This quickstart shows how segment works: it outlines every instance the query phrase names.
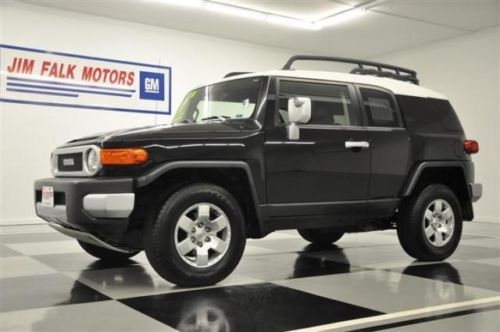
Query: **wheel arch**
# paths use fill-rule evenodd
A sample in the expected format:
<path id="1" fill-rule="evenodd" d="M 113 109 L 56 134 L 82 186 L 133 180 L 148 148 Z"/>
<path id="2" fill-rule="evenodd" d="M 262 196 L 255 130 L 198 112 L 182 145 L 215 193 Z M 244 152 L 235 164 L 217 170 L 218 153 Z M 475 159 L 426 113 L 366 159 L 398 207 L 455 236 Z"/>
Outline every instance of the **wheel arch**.
<path id="1" fill-rule="evenodd" d="M 176 161 L 161 165 L 152 171 L 136 179 L 136 187 L 140 191 L 144 192 L 146 196 L 150 196 L 151 192 L 157 192 L 162 189 L 162 198 L 158 201 L 163 201 L 176 191 L 188 184 L 198 182 L 208 182 L 222 187 L 229 191 L 238 201 L 244 215 L 247 226 L 247 237 L 261 237 L 265 235 L 265 229 L 259 211 L 258 207 L 262 197 L 259 196 L 259 192 L 255 182 L 254 175 L 250 167 L 246 162 L 240 161 Z"/>
<path id="2" fill-rule="evenodd" d="M 459 161 L 431 161 L 429 162 L 422 162 L 414 167 L 401 191 L 401 197 L 404 198 L 410 197 L 421 192 L 428 184 L 442 184 L 448 186 L 455 194 L 461 205 L 463 219 L 470 222 L 474 217 L 471 196 L 467 179 L 465 167 L 463 163 Z"/>

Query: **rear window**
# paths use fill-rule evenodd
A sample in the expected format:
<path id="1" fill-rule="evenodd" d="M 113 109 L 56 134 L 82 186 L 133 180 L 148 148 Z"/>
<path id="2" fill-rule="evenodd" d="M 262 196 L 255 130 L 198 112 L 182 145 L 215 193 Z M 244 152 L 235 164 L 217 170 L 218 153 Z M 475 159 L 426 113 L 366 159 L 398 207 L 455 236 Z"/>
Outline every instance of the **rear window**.
<path id="1" fill-rule="evenodd" d="M 409 130 L 414 131 L 439 133 L 444 131 L 453 132 L 458 132 L 462 133 L 463 129 L 459 120 L 452 106 L 449 101 L 445 100 L 429 98 L 424 98 L 409 96 L 397 96 L 404 120 Z"/>

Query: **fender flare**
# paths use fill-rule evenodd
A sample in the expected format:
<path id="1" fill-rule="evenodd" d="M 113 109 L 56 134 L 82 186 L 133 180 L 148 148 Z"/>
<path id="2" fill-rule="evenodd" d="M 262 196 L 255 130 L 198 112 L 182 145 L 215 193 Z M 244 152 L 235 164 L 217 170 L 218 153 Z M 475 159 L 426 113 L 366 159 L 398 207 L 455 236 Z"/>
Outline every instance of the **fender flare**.
<path id="1" fill-rule="evenodd" d="M 144 187 L 152 183 L 163 175 L 175 169 L 188 168 L 234 168 L 243 169 L 248 179 L 255 210 L 259 227 L 262 232 L 263 228 L 262 219 L 259 208 L 259 197 L 251 168 L 246 162 L 240 161 L 174 161 L 172 162 L 167 162 L 136 178 L 135 182 L 136 188 Z"/>
<path id="2" fill-rule="evenodd" d="M 421 175 L 425 169 L 432 168 L 453 167 L 461 169 L 464 175 L 464 181 L 465 179 L 465 168 L 462 162 L 458 161 L 427 161 L 419 163 L 415 168 L 414 166 L 413 170 L 410 176 L 403 186 L 401 192 L 401 197 L 407 197 L 411 195 L 415 187 L 416 186 Z M 464 184 L 467 186 L 467 183 Z"/>

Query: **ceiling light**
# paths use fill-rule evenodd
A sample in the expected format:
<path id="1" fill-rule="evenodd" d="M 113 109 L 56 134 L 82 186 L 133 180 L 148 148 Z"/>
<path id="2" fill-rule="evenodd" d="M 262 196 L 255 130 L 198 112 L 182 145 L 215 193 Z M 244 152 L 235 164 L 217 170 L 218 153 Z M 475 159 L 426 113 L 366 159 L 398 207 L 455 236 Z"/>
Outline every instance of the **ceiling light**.
<path id="1" fill-rule="evenodd" d="M 218 3 L 206 1 L 204 5 L 204 9 L 205 8 L 212 11 L 230 15 L 235 16 L 258 20 L 266 20 L 267 15 L 261 12 L 242 8 L 234 6 L 230 6 Z"/>
<path id="2" fill-rule="evenodd" d="M 340 24 L 354 19 L 366 14 L 367 11 L 366 8 L 354 8 L 345 11 L 320 20 L 315 23 L 321 27 L 323 27 L 330 26 Z"/>
<path id="3" fill-rule="evenodd" d="M 315 23 L 303 20 L 295 19 L 287 17 L 274 15 L 268 15 L 266 19 L 266 21 L 271 23 L 292 27 L 305 29 L 312 30 L 318 30 L 322 28 L 316 24 Z"/>
<path id="4" fill-rule="evenodd" d="M 145 1 L 151 1 L 164 3 L 166 4 L 200 9 L 204 9 L 224 14 L 268 22 L 274 24 L 290 27 L 309 30 L 319 30 L 325 27 L 331 26 L 343 23 L 364 15 L 367 9 L 387 0 L 373 0 L 360 7 L 355 7 L 333 15 L 324 18 L 316 21 L 312 21 L 273 14 L 267 12 L 255 10 L 244 7 L 237 6 L 212 0 L 142 0 Z"/>

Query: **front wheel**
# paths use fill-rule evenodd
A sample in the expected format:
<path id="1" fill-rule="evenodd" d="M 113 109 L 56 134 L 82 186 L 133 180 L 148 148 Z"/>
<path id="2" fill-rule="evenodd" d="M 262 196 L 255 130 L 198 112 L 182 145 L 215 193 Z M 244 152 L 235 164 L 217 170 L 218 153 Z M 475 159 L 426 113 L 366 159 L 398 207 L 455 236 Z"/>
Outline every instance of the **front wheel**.
<path id="1" fill-rule="evenodd" d="M 459 202 L 454 193 L 446 186 L 440 185 L 431 185 L 422 190 L 418 196 L 414 197 L 403 203 L 398 216 L 397 225 L 397 232 L 399 240 L 406 253 L 415 258 L 424 261 L 436 261 L 443 260 L 451 256 L 456 249 L 460 240 L 462 231 L 462 216 Z"/>
<path id="2" fill-rule="evenodd" d="M 244 222 L 243 216 L 238 203 L 228 191 L 218 186 L 210 184 L 194 184 L 180 190 L 167 199 L 155 220 L 146 227 L 144 242 L 146 254 L 150 263 L 157 273 L 165 279 L 179 286 L 190 287 L 212 285 L 222 280 L 232 272 L 238 263 L 243 253 L 246 241 Z"/>

